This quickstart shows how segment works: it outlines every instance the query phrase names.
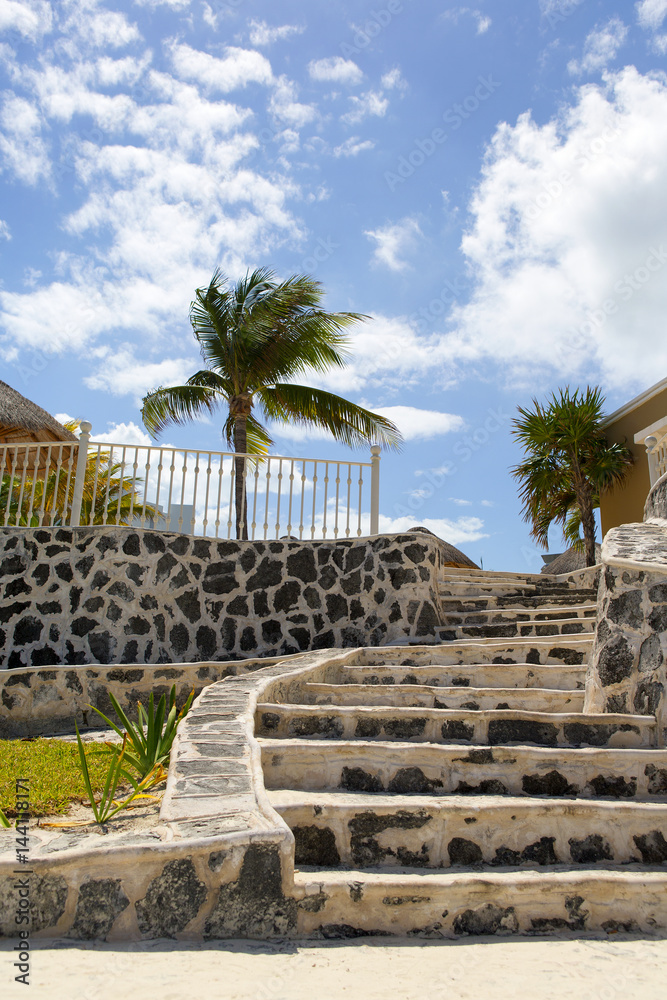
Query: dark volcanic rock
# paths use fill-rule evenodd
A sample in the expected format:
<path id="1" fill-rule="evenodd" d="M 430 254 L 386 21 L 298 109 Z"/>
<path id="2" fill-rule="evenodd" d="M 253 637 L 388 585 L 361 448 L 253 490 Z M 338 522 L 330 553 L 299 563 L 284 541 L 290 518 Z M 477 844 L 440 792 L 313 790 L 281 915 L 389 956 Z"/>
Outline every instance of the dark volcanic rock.
<path id="1" fill-rule="evenodd" d="M 143 937 L 156 938 L 166 937 L 171 938 L 186 927 L 189 922 L 196 917 L 207 895 L 206 885 L 197 877 L 193 862 L 189 857 L 168 862 L 160 874 L 149 885 L 144 898 L 135 904 L 139 929 Z"/>

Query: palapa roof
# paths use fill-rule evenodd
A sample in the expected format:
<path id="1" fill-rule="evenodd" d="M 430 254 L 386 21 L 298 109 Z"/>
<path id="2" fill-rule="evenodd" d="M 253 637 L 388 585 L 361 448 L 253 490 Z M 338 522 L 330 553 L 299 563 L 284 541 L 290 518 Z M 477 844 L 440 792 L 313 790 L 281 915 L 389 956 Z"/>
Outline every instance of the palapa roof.
<path id="1" fill-rule="evenodd" d="M 447 567 L 460 568 L 481 569 L 473 561 L 458 549 L 443 539 L 439 539 L 443 547 L 443 565 Z M 408 529 L 408 533 L 416 532 L 420 532 L 428 534 L 438 538 L 433 532 L 423 526 L 415 526 Z"/>
<path id="2" fill-rule="evenodd" d="M 4 382 L 0 380 L 0 443 L 16 443 L 30 441 L 78 441 L 76 435 L 66 429 L 49 413 Z"/>
<path id="3" fill-rule="evenodd" d="M 542 567 L 541 574 L 553 574 L 555 575 L 574 572 L 586 568 L 586 559 L 584 551 L 579 551 L 573 548 L 569 548 L 547 564 Z M 601 562 L 601 547 L 599 543 L 596 543 L 596 563 Z"/>

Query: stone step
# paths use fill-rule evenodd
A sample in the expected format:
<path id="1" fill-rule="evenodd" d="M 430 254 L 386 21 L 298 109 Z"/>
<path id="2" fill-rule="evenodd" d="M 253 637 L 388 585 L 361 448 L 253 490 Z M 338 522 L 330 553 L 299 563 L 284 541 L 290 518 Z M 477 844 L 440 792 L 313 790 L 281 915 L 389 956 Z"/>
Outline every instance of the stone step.
<path id="1" fill-rule="evenodd" d="M 667 862 L 667 843 L 663 832 L 667 827 L 667 803 L 547 798 L 534 799 L 510 796 L 467 796 L 395 795 L 274 789 L 267 792 L 271 804 L 295 834 L 295 866 L 312 865 L 329 869 L 338 865 L 350 868 L 409 866 L 424 868 L 443 868 L 478 865 L 501 866 L 526 864 L 535 867 L 569 864 L 591 865 L 600 862 L 661 865 Z"/>
<path id="2" fill-rule="evenodd" d="M 354 683 L 392 685 L 399 684 L 414 684 L 435 687 L 452 687 L 469 688 L 475 686 L 487 688 L 544 688 L 562 690 L 584 689 L 586 667 L 559 663 L 550 665 L 477 663 L 471 664 L 422 664 L 417 666 L 388 663 L 383 665 L 345 666 L 338 670 L 334 679 L 338 683 Z"/>
<path id="3" fill-rule="evenodd" d="M 601 863 L 592 867 L 581 864 L 534 870 L 489 868 L 481 872 L 454 868 L 437 872 L 420 869 L 405 870 L 303 871 L 295 872 L 295 888 L 298 898 L 298 931 L 301 935 L 332 939 L 347 939 L 373 935 L 459 939 L 466 936 L 522 934 L 533 935 L 592 932 L 629 932 L 650 935 L 667 925 L 667 872 L 636 865 L 619 867 Z M 600 996 L 614 993 L 614 989 L 600 992 Z"/>
<path id="4" fill-rule="evenodd" d="M 523 597 L 540 596 L 551 596 L 568 597 L 573 601 L 577 601 L 581 594 L 585 594 L 590 597 L 596 592 L 590 588 L 570 588 L 561 584 L 551 583 L 534 584 L 499 580 L 491 580 L 477 581 L 462 579 L 439 579 L 438 584 L 438 589 L 441 594 L 459 595 L 470 596 L 468 595 L 512 596 L 519 599 Z"/>
<path id="5" fill-rule="evenodd" d="M 586 662 L 592 647 L 592 636 L 561 636 L 555 637 L 503 639 L 457 640 L 443 644 L 435 640 L 427 645 L 422 639 L 408 640 L 404 643 L 393 642 L 392 646 L 367 648 L 364 652 L 363 663 L 381 663 L 388 661 L 416 666 L 422 663 L 438 663 L 442 665 L 473 663 L 524 664 L 553 664 L 582 665 Z"/>
<path id="6" fill-rule="evenodd" d="M 571 619 L 595 619 L 597 612 L 597 604 L 588 602 L 571 606 L 546 605 L 539 608 L 525 608 L 518 606 L 499 609 L 487 609 L 464 612 L 452 611 L 446 612 L 446 625 L 451 626 L 519 623 L 551 621 Z"/>
<path id="7" fill-rule="evenodd" d="M 288 788 L 312 791 L 344 790 L 349 792 L 444 795 L 498 795 L 632 799 L 636 801 L 667 801 L 667 750 L 578 748 L 508 747 L 462 747 L 458 745 L 440 745 L 366 741 L 332 742 L 324 740 L 264 740 L 260 741 L 265 784 L 268 789 Z"/>
<path id="8" fill-rule="evenodd" d="M 622 714 L 549 713 L 512 710 L 482 710 L 478 711 L 387 707 L 327 706 L 264 703 L 256 706 L 256 735 L 277 738 L 322 738 L 334 740 L 371 739 L 442 743 L 458 742 L 489 745 L 533 743 L 548 746 L 564 746 L 653 747 L 656 738 L 654 717 Z"/>
<path id="9" fill-rule="evenodd" d="M 503 580 L 513 582 L 517 581 L 530 584 L 541 585 L 547 584 L 565 587 L 569 586 L 569 577 L 564 579 L 555 574 L 532 573 L 528 572 L 523 573 L 508 571 L 484 570 L 469 568 L 444 567 L 441 571 L 441 577 L 445 580 L 469 580 L 480 583 L 490 580 Z"/>
<path id="10" fill-rule="evenodd" d="M 535 595 L 519 597 L 515 595 L 481 595 L 477 593 L 469 596 L 463 595 L 451 595 L 439 589 L 439 603 L 444 613 L 471 613 L 506 609 L 526 611 L 545 608 L 572 608 L 582 606 L 590 606 L 595 603 L 595 593 L 587 591 L 577 593 L 573 591 L 563 594 Z"/>
<path id="11" fill-rule="evenodd" d="M 554 576 L 540 573 L 523 573 L 465 568 L 445 567 L 442 571 L 444 580 L 455 579 L 463 579 L 483 582 L 487 580 L 504 580 L 538 584 L 559 582 L 563 585 L 562 581 L 558 581 Z"/>
<path id="12" fill-rule="evenodd" d="M 541 637 L 557 635 L 592 635 L 596 624 L 595 619 L 587 618 L 568 617 L 564 619 L 553 619 L 538 621 L 493 623 L 474 625 L 469 624 L 452 626 L 448 624 L 434 629 L 435 636 L 442 641 L 461 639 L 528 637 Z"/>
<path id="13" fill-rule="evenodd" d="M 358 683 L 340 684 L 304 683 L 300 690 L 301 703 L 319 705 L 420 707 L 477 711 L 481 709 L 513 709 L 543 712 L 582 712 L 584 702 L 584 690 L 552 690 L 534 687 L 525 689 L 507 688 L 461 687 L 457 686 L 401 685 L 388 686 Z"/>
<path id="14" fill-rule="evenodd" d="M 539 585 L 546 584 L 554 584 L 562 586 L 569 586 L 572 580 L 574 580 L 580 571 L 571 574 L 531 573 L 520 573 L 513 571 L 482 570 L 469 567 L 452 567 L 446 566 L 441 571 L 443 579 L 468 579 L 482 582 L 486 579 L 513 580 L 518 580 Z M 591 569 L 595 572 L 599 571 L 600 565 Z"/>

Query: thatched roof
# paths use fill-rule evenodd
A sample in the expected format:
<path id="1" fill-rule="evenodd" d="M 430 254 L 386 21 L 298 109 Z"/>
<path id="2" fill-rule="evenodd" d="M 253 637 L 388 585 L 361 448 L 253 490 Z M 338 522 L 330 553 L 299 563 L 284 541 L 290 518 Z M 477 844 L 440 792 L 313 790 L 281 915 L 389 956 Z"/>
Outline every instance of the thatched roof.
<path id="1" fill-rule="evenodd" d="M 443 555 L 443 565 L 448 567 L 478 569 L 481 567 L 478 566 L 456 547 L 444 540 L 440 539 L 444 548 Z M 423 526 L 415 526 L 408 529 L 408 533 L 417 532 L 422 532 L 437 537 L 433 532 Z"/>
<path id="2" fill-rule="evenodd" d="M 558 574 L 571 573 L 586 568 L 586 562 L 585 553 L 572 548 L 570 548 L 542 567 L 541 574 Z M 596 563 L 601 562 L 601 548 L 600 544 L 596 544 Z"/>
<path id="3" fill-rule="evenodd" d="M 4 382 L 0 380 L 0 443 L 17 443 L 29 441 L 78 441 L 77 437 L 65 428 L 46 411 L 28 399 Z"/>

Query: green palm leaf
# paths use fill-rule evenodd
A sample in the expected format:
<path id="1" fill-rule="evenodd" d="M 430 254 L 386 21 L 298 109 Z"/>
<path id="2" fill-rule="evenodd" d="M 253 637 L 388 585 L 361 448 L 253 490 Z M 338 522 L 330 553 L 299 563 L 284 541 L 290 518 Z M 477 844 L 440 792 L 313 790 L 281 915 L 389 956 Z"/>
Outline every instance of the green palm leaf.
<path id="1" fill-rule="evenodd" d="M 371 440 L 393 448 L 399 448 L 402 439 L 394 424 L 387 419 L 334 394 L 318 389 L 291 384 L 278 384 L 273 387 L 260 390 L 257 394 L 268 417 L 272 419 L 305 426 L 318 427 L 329 431 L 334 439 L 350 446 L 359 446 Z"/>

